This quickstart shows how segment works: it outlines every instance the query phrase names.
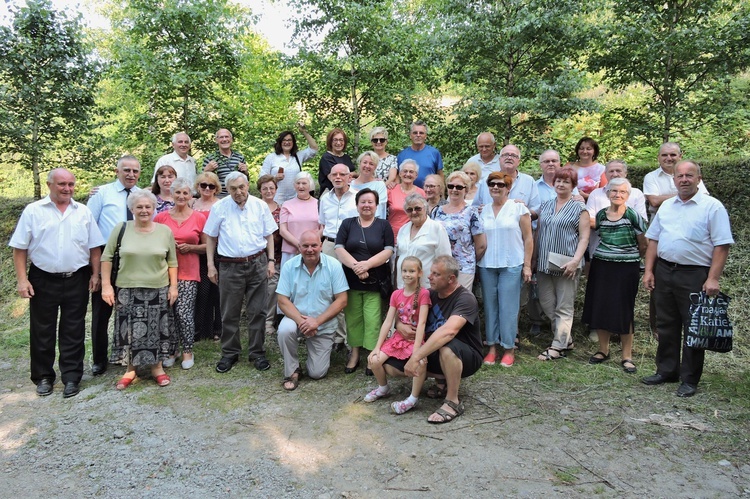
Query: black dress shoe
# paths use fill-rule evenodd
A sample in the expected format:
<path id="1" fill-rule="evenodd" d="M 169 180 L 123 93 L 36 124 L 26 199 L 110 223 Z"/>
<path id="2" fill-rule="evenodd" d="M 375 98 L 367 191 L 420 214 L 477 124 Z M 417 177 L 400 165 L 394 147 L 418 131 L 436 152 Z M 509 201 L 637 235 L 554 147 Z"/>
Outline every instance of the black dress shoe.
<path id="1" fill-rule="evenodd" d="M 216 371 L 220 373 L 225 373 L 232 369 L 233 365 L 238 361 L 238 356 L 234 355 L 236 356 L 230 357 L 222 357 L 216 366 Z"/>
<path id="2" fill-rule="evenodd" d="M 63 394 L 63 398 L 68 398 L 72 397 L 76 395 L 80 392 L 79 383 L 77 382 L 72 381 L 65 383 Z"/>
<path id="3" fill-rule="evenodd" d="M 94 363 L 96 364 L 93 364 L 91 369 L 92 373 L 93 376 L 97 376 L 105 374 L 107 369 L 107 365 L 105 364 L 100 364 Z"/>
<path id="4" fill-rule="evenodd" d="M 692 384 L 683 382 L 681 383 L 676 392 L 677 397 L 691 397 L 696 394 L 697 390 L 697 385 Z"/>
<path id="5" fill-rule="evenodd" d="M 48 378 L 43 378 L 37 385 L 36 391 L 39 396 L 46 396 L 50 395 L 53 391 L 53 380 Z"/>
<path id="6" fill-rule="evenodd" d="M 270 362 L 264 357 L 259 357 L 254 360 L 254 364 L 255 368 L 259 371 L 264 371 L 269 369 L 270 367 Z"/>
<path id="7" fill-rule="evenodd" d="M 656 374 L 642 378 L 642 383 L 649 385 L 660 385 L 658 384 L 677 382 L 678 380 L 677 378 L 673 378 L 665 376 L 657 372 Z"/>

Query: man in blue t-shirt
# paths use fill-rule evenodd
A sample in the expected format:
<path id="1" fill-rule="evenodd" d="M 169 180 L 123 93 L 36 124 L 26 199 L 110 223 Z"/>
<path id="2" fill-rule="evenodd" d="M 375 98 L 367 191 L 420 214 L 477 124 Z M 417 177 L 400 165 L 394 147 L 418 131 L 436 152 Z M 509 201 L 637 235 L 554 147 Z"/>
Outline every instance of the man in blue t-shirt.
<path id="1" fill-rule="evenodd" d="M 416 161 L 419 167 L 418 176 L 413 183 L 422 189 L 426 175 L 437 174 L 444 178 L 443 169 L 443 161 L 440 152 L 435 148 L 426 144 L 427 135 L 430 131 L 424 121 L 419 120 L 412 123 L 410 129 L 410 134 L 411 146 L 405 148 L 397 155 L 397 162 L 399 166 L 405 159 L 412 159 Z"/>

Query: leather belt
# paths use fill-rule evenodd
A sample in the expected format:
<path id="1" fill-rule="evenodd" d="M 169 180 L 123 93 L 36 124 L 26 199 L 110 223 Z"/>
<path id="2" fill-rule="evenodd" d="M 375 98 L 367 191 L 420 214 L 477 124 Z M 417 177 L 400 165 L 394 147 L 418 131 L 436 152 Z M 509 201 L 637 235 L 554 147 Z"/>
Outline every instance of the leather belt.
<path id="1" fill-rule="evenodd" d="M 70 272 L 54 273 L 48 272 L 43 270 L 36 266 L 33 266 L 38 270 L 44 274 L 50 277 L 61 279 L 67 279 L 72 277 L 84 269 L 88 268 L 88 266 L 82 267 L 75 271 Z"/>
<path id="2" fill-rule="evenodd" d="M 664 265 L 670 268 L 678 270 L 700 270 L 705 269 L 710 267 L 695 265 L 686 265 L 674 263 L 659 257 L 658 261 Z"/>
<path id="3" fill-rule="evenodd" d="M 335 239 L 330 237 L 324 236 L 324 238 L 325 240 L 330 242 L 335 243 L 336 241 Z"/>
<path id="4" fill-rule="evenodd" d="M 217 258 L 218 262 L 225 263 L 244 263 L 252 261 L 256 259 L 265 254 L 265 250 L 262 250 L 257 253 L 246 257 L 239 257 L 235 258 L 231 257 L 227 257 L 219 255 Z"/>

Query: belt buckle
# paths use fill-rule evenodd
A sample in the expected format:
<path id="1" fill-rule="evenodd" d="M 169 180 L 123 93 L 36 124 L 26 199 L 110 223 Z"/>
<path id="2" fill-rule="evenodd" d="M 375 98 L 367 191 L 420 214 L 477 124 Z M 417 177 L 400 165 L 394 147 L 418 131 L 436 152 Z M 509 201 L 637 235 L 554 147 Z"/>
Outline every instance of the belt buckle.
<path id="1" fill-rule="evenodd" d="M 72 277 L 74 273 L 72 272 L 65 272 L 60 274 L 60 276 L 63 278 L 67 278 L 65 279 Z"/>

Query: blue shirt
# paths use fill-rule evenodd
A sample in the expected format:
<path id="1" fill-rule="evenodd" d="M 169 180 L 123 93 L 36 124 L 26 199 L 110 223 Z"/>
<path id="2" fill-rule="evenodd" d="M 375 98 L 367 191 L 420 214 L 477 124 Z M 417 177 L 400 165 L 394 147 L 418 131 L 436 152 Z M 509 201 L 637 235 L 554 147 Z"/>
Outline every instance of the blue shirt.
<path id="1" fill-rule="evenodd" d="M 100 187 L 96 194 L 90 199 L 87 205 L 97 223 L 99 229 L 104 239 L 108 240 L 111 232 L 115 226 L 119 223 L 127 220 L 127 200 L 128 194 L 119 179 L 114 182 Z M 131 193 L 138 191 L 139 187 L 132 187 Z"/>
<path id="2" fill-rule="evenodd" d="M 431 174 L 436 174 L 443 170 L 443 161 L 440 152 L 435 148 L 429 145 L 425 145 L 423 149 L 419 151 L 414 150 L 411 146 L 407 147 L 400 152 L 397 157 L 397 162 L 400 166 L 405 159 L 413 159 L 419 166 L 418 176 L 413 183 L 422 189 L 425 177 Z"/>
<path id="3" fill-rule="evenodd" d="M 319 262 L 311 276 L 304 263 L 301 255 L 296 255 L 282 266 L 276 293 L 289 299 L 302 315 L 316 317 L 320 316 L 335 301 L 335 295 L 347 291 L 349 287 L 340 262 L 334 258 L 321 253 Z M 320 326 L 319 331 L 334 330 L 337 326 L 337 321 L 335 317 Z"/>
<path id="4" fill-rule="evenodd" d="M 520 172 L 518 172 L 508 195 L 509 199 L 517 200 L 523 202 L 528 209 L 533 212 L 538 214 L 541 205 L 539 191 L 536 183 L 530 175 Z M 486 181 L 480 183 L 476 194 L 472 203 L 473 206 L 483 206 L 493 201 L 490 195 L 488 186 Z"/>

